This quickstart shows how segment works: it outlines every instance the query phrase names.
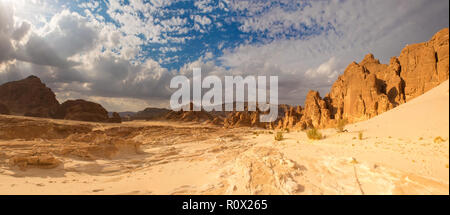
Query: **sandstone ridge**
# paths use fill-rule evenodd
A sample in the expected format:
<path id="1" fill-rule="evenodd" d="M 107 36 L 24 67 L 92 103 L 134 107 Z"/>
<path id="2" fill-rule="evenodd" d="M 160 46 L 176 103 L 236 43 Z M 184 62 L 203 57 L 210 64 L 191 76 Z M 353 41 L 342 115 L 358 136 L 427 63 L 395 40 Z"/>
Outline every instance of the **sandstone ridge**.
<path id="1" fill-rule="evenodd" d="M 341 120 L 346 120 L 351 123 L 366 120 L 385 112 L 418 96 L 437 86 L 449 78 L 449 29 L 445 28 L 438 32 L 427 42 L 409 45 L 402 50 L 399 57 L 392 57 L 389 64 L 383 64 L 371 54 L 367 54 L 361 62 L 352 62 L 333 84 L 329 93 L 322 98 L 318 92 L 312 90 L 307 94 L 304 107 L 284 105 L 280 107 L 281 115 L 275 123 L 261 125 L 257 120 L 257 112 L 231 113 L 224 120 L 225 127 L 253 126 L 282 129 L 289 128 L 307 129 L 312 127 L 319 128 L 333 127 Z"/>

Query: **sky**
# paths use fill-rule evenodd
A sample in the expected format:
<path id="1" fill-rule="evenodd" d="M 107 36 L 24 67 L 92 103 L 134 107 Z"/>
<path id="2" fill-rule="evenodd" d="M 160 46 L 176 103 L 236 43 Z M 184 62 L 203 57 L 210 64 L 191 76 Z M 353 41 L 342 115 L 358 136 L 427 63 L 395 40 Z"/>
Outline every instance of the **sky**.
<path id="1" fill-rule="evenodd" d="M 388 63 L 391 56 L 399 56 L 402 48 L 408 44 L 427 41 L 439 30 L 449 26 L 449 0 L 443 0 L 287 0 L 273 1 L 251 0 L 201 0 L 197 1 L 175 0 L 103 0 L 95 1 L 71 0 L 0 0 L 0 84 L 24 78 L 30 75 L 36 75 L 53 90 L 61 103 L 67 100 L 80 98 L 100 103 L 109 111 L 138 111 L 148 107 L 168 107 L 171 94 L 174 90 L 169 88 L 171 78 L 177 75 L 191 76 L 193 67 L 201 67 L 203 76 L 216 75 L 220 77 L 227 75 L 277 75 L 279 79 L 279 103 L 297 105 L 303 105 L 308 90 L 317 90 L 323 96 L 328 92 L 332 84 L 352 61 L 360 62 L 367 53 L 372 53 L 383 63 Z"/>

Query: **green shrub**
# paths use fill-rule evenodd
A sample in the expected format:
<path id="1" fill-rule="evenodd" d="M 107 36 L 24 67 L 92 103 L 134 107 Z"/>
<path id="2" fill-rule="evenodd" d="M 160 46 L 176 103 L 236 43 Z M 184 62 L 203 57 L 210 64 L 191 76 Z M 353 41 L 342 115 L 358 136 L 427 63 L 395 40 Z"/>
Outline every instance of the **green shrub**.
<path id="1" fill-rule="evenodd" d="M 307 131 L 307 137 L 310 139 L 315 140 L 319 140 L 323 138 L 322 134 L 315 128 L 313 128 L 308 130 Z"/>
<path id="2" fill-rule="evenodd" d="M 274 137 L 276 141 L 280 141 L 283 140 L 283 133 L 280 131 L 276 133 L 275 137 Z"/>

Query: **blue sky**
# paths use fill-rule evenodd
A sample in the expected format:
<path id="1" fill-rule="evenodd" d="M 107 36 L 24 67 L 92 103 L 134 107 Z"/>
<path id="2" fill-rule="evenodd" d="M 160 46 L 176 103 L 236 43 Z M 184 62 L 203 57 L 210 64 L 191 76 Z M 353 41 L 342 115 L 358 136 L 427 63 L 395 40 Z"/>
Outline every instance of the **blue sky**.
<path id="1" fill-rule="evenodd" d="M 111 111 L 138 111 L 150 106 L 157 107 L 167 107 L 172 90 L 168 88 L 171 78 L 178 74 L 191 75 L 193 67 L 201 67 L 204 75 L 213 74 L 222 77 L 226 75 L 279 75 L 280 103 L 302 105 L 309 89 L 317 90 L 323 95 L 327 93 L 332 84 L 352 61 L 360 62 L 367 53 L 372 53 L 383 63 L 388 63 L 390 57 L 397 56 L 405 45 L 429 40 L 433 34 L 449 25 L 449 0 L 284 0 L 272 1 L 250 0 L 204 0 L 196 1 L 174 0 L 103 0 L 95 1 L 75 0 L 0 0 L 0 83 L 20 79 L 32 74 L 41 78 L 56 94 L 59 101 L 63 102 L 68 99 L 81 98 L 100 103 Z"/>
<path id="2" fill-rule="evenodd" d="M 182 30 L 169 31 L 165 34 L 160 36 L 162 40 L 167 39 L 167 41 L 161 42 L 150 42 L 148 38 L 143 34 L 137 34 L 144 42 L 140 47 L 140 55 L 135 59 L 142 60 L 151 58 L 159 62 L 164 67 L 171 69 L 178 69 L 187 62 L 191 62 L 210 52 L 214 56 L 218 56 L 222 55 L 224 49 L 229 49 L 244 44 L 263 44 L 279 39 L 299 39 L 322 33 L 326 31 L 333 30 L 332 25 L 321 26 L 315 23 L 308 25 L 293 26 L 283 27 L 283 31 L 274 33 L 267 31 L 246 31 L 242 29 L 237 17 L 241 18 L 248 18 L 250 16 L 248 9 L 234 11 L 229 9 L 228 1 L 176 1 L 171 4 L 158 7 L 158 10 L 151 13 L 155 25 L 164 25 L 164 21 L 171 21 L 172 18 L 182 20 Z M 65 3 L 59 2 L 61 7 L 66 7 L 84 16 L 88 14 L 84 11 L 87 10 L 102 17 L 106 23 L 112 23 L 118 27 L 126 24 L 111 18 L 108 12 L 109 0 L 99 1 L 93 8 L 85 5 L 89 3 L 93 1 L 77 1 Z M 299 10 L 311 5 L 308 1 L 301 1 L 279 2 L 273 1 L 264 6 L 258 11 L 250 15 L 261 14 L 273 7 L 280 7 L 287 11 L 292 10 L 292 11 Z M 144 22 L 148 20 L 140 10 L 136 13 L 140 21 Z M 118 2 L 121 7 L 132 6 L 129 0 L 124 0 Z M 150 7 L 154 7 L 156 4 L 149 1 L 142 1 Z M 119 9 L 111 13 L 122 13 Z M 175 39 L 185 39 L 182 43 Z M 220 65 L 220 61 L 215 62 Z"/>

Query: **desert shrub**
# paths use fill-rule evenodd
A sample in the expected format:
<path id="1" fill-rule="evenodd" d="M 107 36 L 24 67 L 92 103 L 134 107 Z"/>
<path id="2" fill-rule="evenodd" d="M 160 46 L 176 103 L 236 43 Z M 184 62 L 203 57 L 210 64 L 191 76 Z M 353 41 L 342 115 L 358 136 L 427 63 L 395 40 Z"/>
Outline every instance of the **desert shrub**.
<path id="1" fill-rule="evenodd" d="M 290 130 L 289 128 L 285 128 L 284 130 L 287 134 L 288 132 L 289 134 Z"/>
<path id="2" fill-rule="evenodd" d="M 276 133 L 274 138 L 276 141 L 280 141 L 283 140 L 283 133 L 280 131 Z"/>
<path id="3" fill-rule="evenodd" d="M 323 138 L 322 134 L 315 128 L 310 128 L 312 129 L 307 130 L 307 137 L 310 139 L 315 140 L 319 140 Z"/>
<path id="4" fill-rule="evenodd" d="M 358 139 L 361 140 L 363 139 L 363 133 L 361 130 L 358 134 Z"/>
<path id="5" fill-rule="evenodd" d="M 345 127 L 347 124 L 348 123 L 347 119 L 339 119 L 337 122 L 336 126 L 336 130 L 339 132 L 343 132 L 345 131 Z"/>

